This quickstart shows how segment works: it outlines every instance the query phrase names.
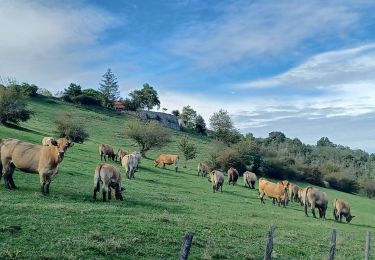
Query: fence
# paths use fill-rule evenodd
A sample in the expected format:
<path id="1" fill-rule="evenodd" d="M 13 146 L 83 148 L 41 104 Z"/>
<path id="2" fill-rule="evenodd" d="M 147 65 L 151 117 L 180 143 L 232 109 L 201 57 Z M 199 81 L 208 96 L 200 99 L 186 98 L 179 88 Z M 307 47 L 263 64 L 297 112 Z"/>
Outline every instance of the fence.
<path id="1" fill-rule="evenodd" d="M 186 232 L 185 238 L 182 245 L 180 255 L 180 260 L 187 260 L 189 255 L 192 242 L 194 234 L 192 232 L 188 232 L 187 234 Z M 264 256 L 263 260 L 271 260 L 272 256 L 273 247 L 274 231 L 274 227 L 272 224 L 269 228 L 268 232 L 268 236 L 265 249 Z M 335 256 L 336 248 L 336 229 L 332 229 L 332 235 L 330 243 L 328 255 L 327 259 L 329 260 L 333 260 Z M 367 231 L 365 248 L 364 257 L 365 260 L 370 260 L 370 248 L 371 232 Z"/>

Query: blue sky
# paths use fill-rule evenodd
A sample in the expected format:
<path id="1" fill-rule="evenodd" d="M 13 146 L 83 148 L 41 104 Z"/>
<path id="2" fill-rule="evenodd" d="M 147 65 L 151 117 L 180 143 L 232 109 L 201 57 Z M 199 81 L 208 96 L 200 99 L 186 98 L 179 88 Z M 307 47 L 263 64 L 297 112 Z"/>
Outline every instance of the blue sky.
<path id="1" fill-rule="evenodd" d="M 196 0 L 170 1 L 19 1 L 2 0 L 0 4 L 0 76 L 31 82 L 55 92 L 74 82 L 85 88 L 97 88 L 102 76 L 109 66 L 118 77 L 123 97 L 147 81 L 159 92 L 162 106 L 171 111 L 189 104 L 208 120 L 210 115 L 221 108 L 228 110 L 235 124 L 243 133 L 252 132 L 256 136 L 265 137 L 270 131 L 282 131 L 289 137 L 298 137 L 304 142 L 314 144 L 321 136 L 327 136 L 334 142 L 375 153 L 375 87 L 375 1 L 200 1 Z"/>

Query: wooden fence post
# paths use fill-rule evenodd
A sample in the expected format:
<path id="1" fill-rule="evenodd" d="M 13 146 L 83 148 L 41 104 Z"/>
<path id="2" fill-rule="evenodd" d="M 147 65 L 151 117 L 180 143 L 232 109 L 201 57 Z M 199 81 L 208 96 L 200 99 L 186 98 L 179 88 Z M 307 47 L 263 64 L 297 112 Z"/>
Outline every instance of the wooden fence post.
<path id="1" fill-rule="evenodd" d="M 274 227 L 272 224 L 269 228 L 268 233 L 268 237 L 263 259 L 266 260 L 270 260 L 271 258 L 273 247 L 273 241 L 274 231 Z"/>
<path id="2" fill-rule="evenodd" d="M 370 246 L 371 232 L 369 231 L 367 231 L 366 243 L 365 250 L 365 260 L 369 260 L 370 258 Z"/>
<path id="3" fill-rule="evenodd" d="M 180 257 L 179 259 L 182 260 L 187 260 L 188 258 L 191 246 L 194 234 L 192 232 L 188 232 L 185 234 L 185 238 L 181 248 Z"/>
<path id="4" fill-rule="evenodd" d="M 335 255 L 336 247 L 336 229 L 333 229 L 332 234 L 332 236 L 330 244 L 329 255 L 327 259 L 329 260 L 333 260 Z"/>

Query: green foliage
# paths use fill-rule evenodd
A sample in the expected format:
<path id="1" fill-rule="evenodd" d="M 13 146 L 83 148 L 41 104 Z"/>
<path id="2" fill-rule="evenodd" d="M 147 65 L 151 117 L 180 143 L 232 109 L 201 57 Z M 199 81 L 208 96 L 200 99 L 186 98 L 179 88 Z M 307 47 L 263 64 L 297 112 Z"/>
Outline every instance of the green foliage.
<path id="1" fill-rule="evenodd" d="M 29 120 L 33 112 L 27 108 L 27 103 L 23 95 L 19 89 L 11 87 L 0 87 L 0 123 L 12 122 L 17 124 L 21 121 L 23 122 Z"/>
<path id="2" fill-rule="evenodd" d="M 82 90 L 80 85 L 72 83 L 70 83 L 69 87 L 66 89 L 64 89 L 64 95 L 66 95 L 70 97 L 71 98 L 76 97 L 82 94 Z"/>
<path id="3" fill-rule="evenodd" d="M 207 134 L 207 130 L 205 121 L 201 115 L 198 115 L 195 119 L 194 126 L 195 124 L 195 131 L 200 134 L 206 135 Z"/>
<path id="4" fill-rule="evenodd" d="M 33 97 L 37 96 L 38 86 L 37 86 L 33 84 L 25 83 L 25 82 L 21 84 L 22 93 L 27 96 Z"/>
<path id="5" fill-rule="evenodd" d="M 146 157 L 146 152 L 154 148 L 161 147 L 165 145 L 169 142 L 171 138 L 171 134 L 170 130 L 164 128 L 157 122 L 152 121 L 150 122 L 134 122 L 128 125 L 128 129 L 125 129 L 125 134 L 134 141 L 137 145 L 142 156 Z"/>
<path id="6" fill-rule="evenodd" d="M 374 198 L 375 196 L 375 180 L 369 180 L 365 182 L 363 189 L 366 196 L 370 198 Z"/>
<path id="7" fill-rule="evenodd" d="M 143 109 L 147 108 L 147 110 L 149 110 L 156 106 L 160 109 L 160 103 L 157 92 L 154 88 L 147 83 L 143 84 L 143 88 L 140 90 L 135 90 L 129 94 L 129 95 L 136 106 L 137 110 L 139 108 Z"/>
<path id="8" fill-rule="evenodd" d="M 325 179 L 330 185 L 330 187 L 334 188 L 334 189 L 346 192 L 353 193 L 357 193 L 359 189 L 359 187 L 358 183 L 354 180 L 346 178 L 341 176 L 337 173 L 332 173 L 325 177 Z"/>
<path id="9" fill-rule="evenodd" d="M 174 116 L 179 117 L 180 115 L 180 114 L 179 110 L 172 110 L 171 112 Z"/>
<path id="10" fill-rule="evenodd" d="M 188 105 L 189 106 L 184 106 L 181 113 L 179 117 L 183 122 L 185 127 L 189 129 L 194 129 L 195 127 L 195 121 L 197 116 L 197 112 L 192 108 Z"/>
<path id="11" fill-rule="evenodd" d="M 219 111 L 214 113 L 209 119 L 211 128 L 214 136 L 216 139 L 225 143 L 229 144 L 238 142 L 241 138 L 242 136 L 237 129 L 234 128 L 232 121 L 227 111 L 220 109 Z"/>
<path id="12" fill-rule="evenodd" d="M 43 96 L 48 97 L 52 97 L 52 93 L 47 89 L 44 88 L 40 88 L 37 90 L 37 94 Z"/>
<path id="13" fill-rule="evenodd" d="M 185 158 L 185 167 L 186 169 L 186 164 L 188 160 L 192 160 L 192 159 L 196 158 L 197 152 L 197 148 L 195 144 L 191 142 L 190 142 L 187 136 L 183 136 L 185 137 L 181 138 L 178 144 L 179 149 L 183 154 Z"/>
<path id="14" fill-rule="evenodd" d="M 328 146 L 329 147 L 335 147 L 335 146 L 327 137 L 323 137 L 317 141 L 317 146 L 324 147 Z"/>
<path id="15" fill-rule="evenodd" d="M 58 115 L 54 121 L 55 127 L 56 128 L 55 133 L 60 137 L 65 137 L 69 138 L 73 141 L 78 143 L 82 143 L 86 140 L 85 139 L 89 137 L 89 135 L 85 125 L 76 116 L 73 112 L 67 111 L 69 112 L 63 112 Z"/>
<path id="16" fill-rule="evenodd" d="M 116 76 L 113 73 L 110 68 L 109 68 L 105 74 L 103 76 L 102 83 L 100 83 L 100 86 L 99 90 L 102 94 L 104 99 L 102 104 L 106 107 L 111 107 L 113 106 L 113 102 L 119 98 L 119 87 Z"/>

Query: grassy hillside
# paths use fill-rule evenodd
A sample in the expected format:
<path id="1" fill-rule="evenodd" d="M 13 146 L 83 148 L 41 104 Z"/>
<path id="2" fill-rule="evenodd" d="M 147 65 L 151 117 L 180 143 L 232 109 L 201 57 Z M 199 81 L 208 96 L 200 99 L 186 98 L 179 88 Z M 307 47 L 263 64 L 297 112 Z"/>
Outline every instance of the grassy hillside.
<path id="1" fill-rule="evenodd" d="M 11 192 L 0 185 L 0 258 L 89 259 L 93 258 L 102 259 L 114 258 L 129 259 L 177 259 L 183 237 L 186 231 L 193 231 L 195 236 L 190 255 L 192 259 L 261 259 L 264 250 L 267 231 L 270 224 L 275 224 L 275 234 L 274 257 L 281 259 L 321 259 L 326 257 L 332 228 L 336 228 L 338 233 L 337 244 L 337 259 L 362 259 L 366 230 L 375 230 L 375 201 L 361 197 L 326 189 L 330 200 L 326 221 L 305 217 L 301 206 L 294 204 L 285 209 L 272 205 L 270 200 L 266 198 L 266 205 L 261 205 L 257 191 L 244 188 L 242 178 L 236 186 L 228 186 L 226 181 L 222 193 L 212 193 L 210 183 L 204 178 L 196 176 L 196 166 L 198 162 L 207 158 L 210 144 L 205 138 L 191 137 L 198 147 L 198 158 L 190 162 L 187 169 L 181 168 L 176 174 L 171 167 L 166 169 L 154 168 L 151 160 L 142 159 L 140 171 L 135 174 L 135 179 L 130 181 L 124 178 L 125 201 L 92 202 L 93 172 L 100 159 L 97 148 L 99 143 L 112 144 L 116 149 L 122 147 L 128 150 L 136 150 L 131 141 L 123 137 L 124 127 L 135 118 L 106 112 L 94 111 L 58 102 L 41 99 L 31 100 L 30 106 L 35 112 L 35 117 L 13 129 L 0 126 L 0 138 L 16 138 L 35 143 L 40 143 L 43 136 L 53 135 L 53 119 L 59 111 L 73 110 L 89 128 L 90 138 L 83 144 L 77 144 L 69 150 L 62 164 L 58 175 L 51 185 L 51 196 L 42 196 L 39 191 L 39 179 L 37 175 L 15 172 L 14 179 L 20 189 Z M 356 216 L 350 225 L 333 222 L 331 202 L 336 196 L 352 203 L 352 214 Z M 172 143 L 157 151 L 152 151 L 148 155 L 152 158 L 161 152 L 178 153 L 176 141 L 183 135 L 174 131 Z M 12 225 L 21 225 L 21 231 L 10 232 L 5 228 Z"/>

